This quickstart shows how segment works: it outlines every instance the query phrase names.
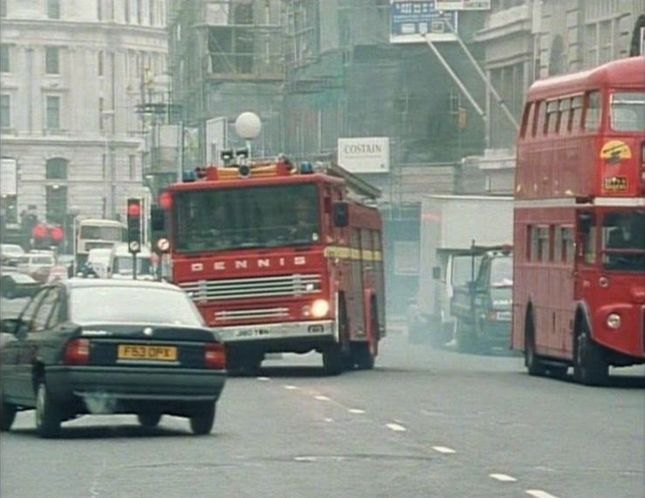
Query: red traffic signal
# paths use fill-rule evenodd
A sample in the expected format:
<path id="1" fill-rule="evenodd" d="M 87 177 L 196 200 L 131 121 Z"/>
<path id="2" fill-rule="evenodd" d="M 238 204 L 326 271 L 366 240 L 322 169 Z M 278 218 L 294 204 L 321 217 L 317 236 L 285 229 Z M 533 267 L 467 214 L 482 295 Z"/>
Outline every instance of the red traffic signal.
<path id="1" fill-rule="evenodd" d="M 54 227 L 50 229 L 50 236 L 53 242 L 57 243 L 61 242 L 64 238 L 64 232 L 62 228 L 57 226 Z"/>
<path id="2" fill-rule="evenodd" d="M 130 217 L 140 217 L 141 215 L 141 207 L 140 200 L 138 199 L 129 199 L 128 201 L 127 212 L 127 216 Z"/>

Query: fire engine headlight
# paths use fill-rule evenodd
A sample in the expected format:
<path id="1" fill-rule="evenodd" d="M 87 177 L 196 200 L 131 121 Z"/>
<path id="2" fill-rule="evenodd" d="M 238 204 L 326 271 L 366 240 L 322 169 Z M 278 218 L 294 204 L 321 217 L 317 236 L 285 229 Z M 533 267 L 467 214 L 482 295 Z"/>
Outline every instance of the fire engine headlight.
<path id="1" fill-rule="evenodd" d="M 323 317 L 327 315 L 329 311 L 329 301 L 322 299 L 317 299 L 312 303 L 311 308 L 311 315 L 315 318 L 319 318 Z"/>
<path id="2" fill-rule="evenodd" d="M 606 323 L 606 325 L 610 328 L 614 330 L 617 330 L 621 325 L 621 318 L 619 314 L 615 313 L 612 313 L 607 316 Z"/>

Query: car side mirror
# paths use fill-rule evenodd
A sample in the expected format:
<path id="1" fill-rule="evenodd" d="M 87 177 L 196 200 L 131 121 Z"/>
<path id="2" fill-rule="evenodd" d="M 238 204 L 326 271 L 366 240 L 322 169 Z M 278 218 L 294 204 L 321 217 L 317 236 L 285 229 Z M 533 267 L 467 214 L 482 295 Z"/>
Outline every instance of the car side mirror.
<path id="1" fill-rule="evenodd" d="M 332 208 L 333 222 L 335 227 L 342 228 L 349 226 L 349 204 L 343 201 L 339 201 L 334 203 Z"/>

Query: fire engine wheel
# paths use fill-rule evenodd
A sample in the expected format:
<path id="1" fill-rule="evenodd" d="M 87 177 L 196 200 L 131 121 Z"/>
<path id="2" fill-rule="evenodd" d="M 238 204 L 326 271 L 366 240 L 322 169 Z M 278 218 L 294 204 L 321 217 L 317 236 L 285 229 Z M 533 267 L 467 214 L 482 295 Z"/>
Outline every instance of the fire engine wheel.
<path id="1" fill-rule="evenodd" d="M 338 375 L 343 372 L 344 362 L 344 356 L 340 344 L 335 343 L 328 346 L 322 351 L 323 361 L 323 366 L 324 370 L 327 375 Z"/>
<path id="2" fill-rule="evenodd" d="M 529 316 L 526 321 L 525 328 L 524 362 L 529 375 L 534 376 L 543 376 L 546 372 L 545 366 L 536 352 L 535 337 L 533 319 Z"/>
<path id="3" fill-rule="evenodd" d="M 574 363 L 573 374 L 576 381 L 586 385 L 592 385 L 601 386 L 606 384 L 608 380 L 608 365 L 601 347 L 592 340 L 588 324 L 584 320 L 576 329 L 574 348 Z"/>
<path id="4" fill-rule="evenodd" d="M 371 343 L 369 342 L 353 343 L 351 352 L 354 363 L 358 369 L 363 369 L 368 370 L 374 368 L 376 354 Z"/>

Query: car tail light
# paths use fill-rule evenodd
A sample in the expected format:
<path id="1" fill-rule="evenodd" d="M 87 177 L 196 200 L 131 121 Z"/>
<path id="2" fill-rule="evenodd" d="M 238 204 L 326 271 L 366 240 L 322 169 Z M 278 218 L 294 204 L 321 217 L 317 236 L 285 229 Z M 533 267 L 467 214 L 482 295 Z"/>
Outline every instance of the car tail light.
<path id="1" fill-rule="evenodd" d="M 90 343 L 89 339 L 77 338 L 69 341 L 65 349 L 64 356 L 64 363 L 70 365 L 81 365 L 89 363 L 90 353 Z"/>
<path id="2" fill-rule="evenodd" d="M 205 349 L 204 364 L 206 368 L 213 369 L 226 369 L 226 355 L 225 346 L 222 344 L 216 343 L 206 344 Z"/>

